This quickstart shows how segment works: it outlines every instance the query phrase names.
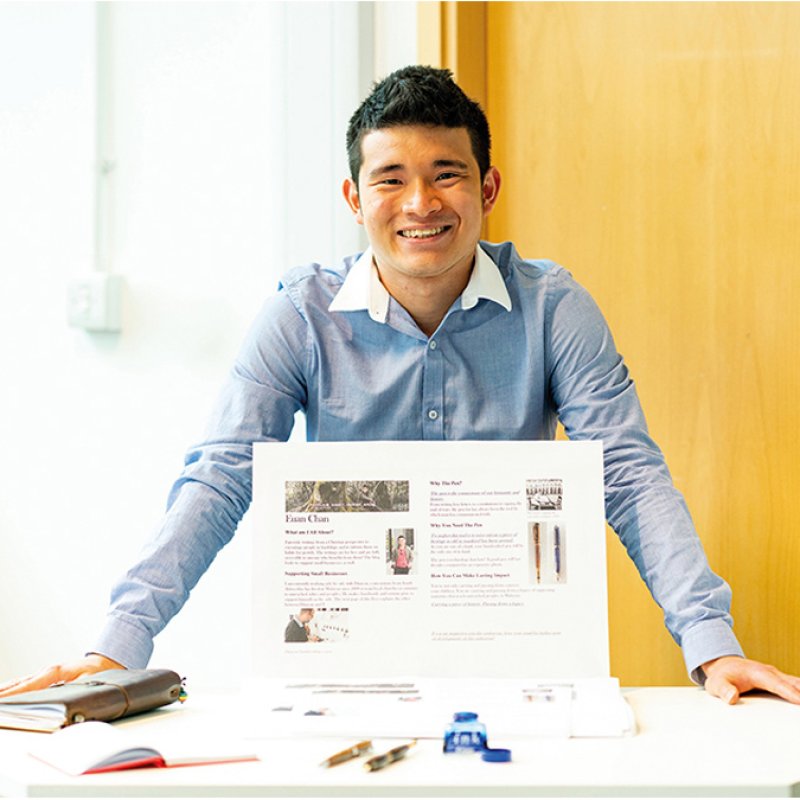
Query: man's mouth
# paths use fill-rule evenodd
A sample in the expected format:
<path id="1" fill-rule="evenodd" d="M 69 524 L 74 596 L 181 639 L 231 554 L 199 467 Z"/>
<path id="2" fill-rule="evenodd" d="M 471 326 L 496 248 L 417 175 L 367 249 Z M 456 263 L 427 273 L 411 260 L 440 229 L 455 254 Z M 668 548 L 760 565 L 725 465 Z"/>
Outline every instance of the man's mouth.
<path id="1" fill-rule="evenodd" d="M 440 226 L 423 229 L 411 229 L 399 231 L 399 235 L 405 238 L 421 239 L 430 238 L 441 234 L 451 226 Z"/>

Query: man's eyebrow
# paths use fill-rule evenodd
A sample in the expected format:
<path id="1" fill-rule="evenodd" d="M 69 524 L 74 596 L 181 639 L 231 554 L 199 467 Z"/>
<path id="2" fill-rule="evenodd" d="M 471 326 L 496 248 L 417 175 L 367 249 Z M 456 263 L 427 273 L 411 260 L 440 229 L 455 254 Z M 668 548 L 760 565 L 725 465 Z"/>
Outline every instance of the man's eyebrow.
<path id="1" fill-rule="evenodd" d="M 373 179 L 388 173 L 399 171 L 403 169 L 403 164 L 398 163 L 394 164 L 381 165 L 370 171 L 367 175 L 368 179 Z"/>
<path id="2" fill-rule="evenodd" d="M 438 168 L 447 167 L 452 167 L 463 170 L 468 170 L 469 166 L 467 163 L 456 159 L 439 159 L 434 162 L 434 167 Z"/>

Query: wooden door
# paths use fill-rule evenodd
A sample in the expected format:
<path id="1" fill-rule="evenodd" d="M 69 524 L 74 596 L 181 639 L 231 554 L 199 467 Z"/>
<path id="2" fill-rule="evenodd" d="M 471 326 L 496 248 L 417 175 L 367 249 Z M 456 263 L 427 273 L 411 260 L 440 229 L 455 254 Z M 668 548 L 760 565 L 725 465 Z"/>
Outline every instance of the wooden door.
<path id="1" fill-rule="evenodd" d="M 490 240 L 512 239 L 525 257 L 550 257 L 566 265 L 600 303 L 636 381 L 652 433 L 665 452 L 677 486 L 684 492 L 712 564 L 733 585 L 735 629 L 748 654 L 800 674 L 800 402 L 800 328 L 795 311 L 800 301 L 800 3 L 493 3 L 481 4 L 486 24 L 482 33 L 467 32 L 457 41 L 462 64 L 472 50 L 485 61 L 485 101 L 494 136 L 494 160 L 505 177 L 501 198 L 487 226 Z M 612 670 L 626 685 L 686 683 L 680 652 L 663 628 L 661 616 L 613 533 L 608 537 Z M 452 10 L 474 4 L 442 4 Z"/>

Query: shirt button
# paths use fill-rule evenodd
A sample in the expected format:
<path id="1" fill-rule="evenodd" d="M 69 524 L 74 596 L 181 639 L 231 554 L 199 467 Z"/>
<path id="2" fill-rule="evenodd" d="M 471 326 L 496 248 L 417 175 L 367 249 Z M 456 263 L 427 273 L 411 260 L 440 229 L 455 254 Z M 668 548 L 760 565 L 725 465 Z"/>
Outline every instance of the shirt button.
<path id="1" fill-rule="evenodd" d="M 429 348 L 434 351 L 437 347 L 438 346 L 436 340 L 431 340 L 429 344 Z"/>
<path id="2" fill-rule="evenodd" d="M 437 410 L 436 409 L 432 409 L 428 411 L 428 418 L 433 421 L 437 420 L 439 415 Z"/>

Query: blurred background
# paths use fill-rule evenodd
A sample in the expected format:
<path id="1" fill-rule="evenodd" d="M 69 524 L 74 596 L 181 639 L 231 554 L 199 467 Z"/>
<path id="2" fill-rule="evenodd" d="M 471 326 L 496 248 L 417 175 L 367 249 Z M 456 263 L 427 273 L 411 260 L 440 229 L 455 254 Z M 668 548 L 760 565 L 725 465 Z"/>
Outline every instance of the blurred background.
<path id="1" fill-rule="evenodd" d="M 0 680 L 85 652 L 102 626 L 110 584 L 131 563 L 160 516 L 186 447 L 196 440 L 247 327 L 285 269 L 309 261 L 333 261 L 363 248 L 361 233 L 340 198 L 346 121 L 375 80 L 410 62 L 447 66 L 487 111 L 494 135 L 494 160 L 504 176 L 503 195 L 487 226 L 488 239 L 515 241 L 524 257 L 550 257 L 566 265 L 600 302 L 638 386 L 650 425 L 688 501 L 713 566 L 733 584 L 736 630 L 750 655 L 800 673 L 800 539 L 795 515 L 800 482 L 798 329 L 794 308 L 800 299 L 800 3 L 113 2 L 0 2 L 0 442 Z M 230 622 L 244 617 L 250 600 L 248 518 L 179 614 L 157 641 L 151 665 L 173 667 L 201 686 L 237 685 L 250 628 Z M 617 540 L 608 536 L 612 671 L 626 685 L 687 683 L 682 658 Z"/>

